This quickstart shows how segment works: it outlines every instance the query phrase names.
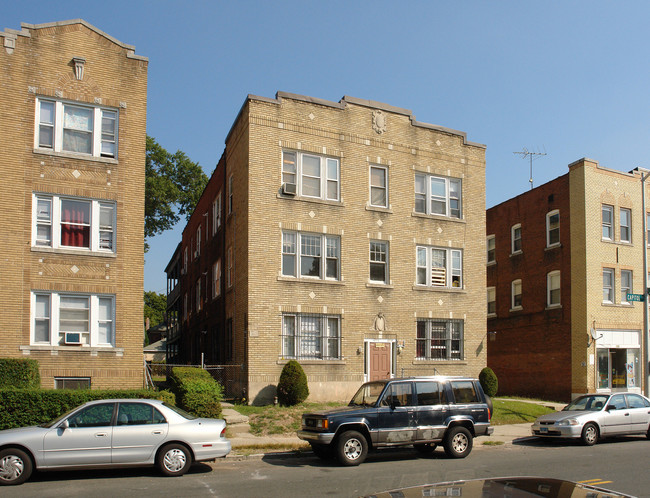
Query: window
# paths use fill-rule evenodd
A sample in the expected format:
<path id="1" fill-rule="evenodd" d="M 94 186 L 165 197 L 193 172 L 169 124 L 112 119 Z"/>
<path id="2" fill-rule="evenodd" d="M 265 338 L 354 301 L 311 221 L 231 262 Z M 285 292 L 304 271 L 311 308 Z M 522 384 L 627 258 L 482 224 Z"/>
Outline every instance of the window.
<path id="1" fill-rule="evenodd" d="M 341 359 L 340 344 L 340 317 L 336 315 L 306 314 L 284 314 L 282 318 L 282 354 L 283 358 L 304 359 Z"/>
<path id="2" fill-rule="evenodd" d="M 114 296 L 79 294 L 69 294 L 39 291 L 31 293 L 32 323 L 32 344 L 47 344 L 52 346 L 63 345 L 115 346 L 114 324 Z"/>
<path id="3" fill-rule="evenodd" d="M 486 240 L 487 256 L 487 263 L 493 263 L 497 260 L 495 259 L 496 247 L 496 240 L 494 235 L 489 235 Z"/>
<path id="4" fill-rule="evenodd" d="M 297 194 L 301 196 L 336 201 L 340 200 L 340 186 L 339 175 L 340 167 L 338 159 L 293 151 L 283 151 L 282 178 L 283 183 L 297 184 Z"/>
<path id="5" fill-rule="evenodd" d="M 196 303 L 195 301 L 196 306 L 195 308 L 198 313 L 201 309 L 201 302 L 202 304 L 201 295 L 201 278 L 200 278 L 196 281 L 195 288 L 195 297 Z"/>
<path id="6" fill-rule="evenodd" d="M 117 426 L 126 425 L 147 425 L 162 424 L 167 422 L 163 415 L 154 407 L 145 403 L 132 403 L 124 402 L 119 404 L 119 407 L 117 419 Z"/>
<path id="7" fill-rule="evenodd" d="M 547 306 L 550 307 L 559 306 L 561 303 L 561 286 L 560 271 L 553 271 L 547 274 Z"/>
<path id="8" fill-rule="evenodd" d="M 547 242 L 547 247 L 551 247 L 560 243 L 560 216 L 559 211 L 555 210 L 547 213 L 546 218 Z"/>
<path id="9" fill-rule="evenodd" d="M 455 218 L 461 218 L 461 180 L 443 177 L 438 177 L 429 175 L 415 174 L 415 212 L 426 214 L 440 215 Z"/>
<path id="10" fill-rule="evenodd" d="M 380 241 L 370 241 L 370 272 L 369 281 L 384 284 L 389 284 L 388 273 L 388 242 Z"/>
<path id="11" fill-rule="evenodd" d="M 83 249 L 100 252 L 115 252 L 115 203 L 74 198 L 67 198 L 51 195 L 33 194 L 33 238 L 32 245 L 36 247 Z"/>
<path id="12" fill-rule="evenodd" d="M 630 243 L 631 241 L 631 213 L 630 209 L 621 208 L 619 213 L 620 231 L 620 241 Z"/>
<path id="13" fill-rule="evenodd" d="M 233 283 L 233 258 L 232 247 L 230 247 L 227 251 L 227 281 L 226 283 L 228 288 L 232 287 Z"/>
<path id="14" fill-rule="evenodd" d="M 185 273 L 187 272 L 188 264 L 188 247 L 186 247 L 184 248 L 183 257 L 183 273 Z"/>
<path id="15" fill-rule="evenodd" d="M 42 99 L 36 99 L 37 127 L 35 134 L 35 148 L 50 150 L 57 152 L 68 152 L 87 155 L 93 157 L 102 157 L 117 158 L 117 146 L 118 114 L 116 110 L 85 105 Z"/>
<path id="16" fill-rule="evenodd" d="M 387 168 L 378 166 L 370 166 L 370 206 L 388 208 L 388 184 L 387 180 L 388 176 L 388 172 Z"/>
<path id="17" fill-rule="evenodd" d="M 417 285 L 423 285 L 435 287 L 458 288 L 462 288 L 462 251 L 457 249 L 448 249 L 432 247 L 418 246 L 416 249 L 416 281 Z"/>
<path id="18" fill-rule="evenodd" d="M 197 258 L 201 253 L 201 226 L 199 225 L 196 232 L 196 248 L 194 253 L 194 257 Z"/>
<path id="19" fill-rule="evenodd" d="M 97 427 L 106 427 L 110 426 L 112 421 L 115 405 L 114 403 L 107 403 L 103 404 L 96 404 L 83 409 L 68 419 L 69 426 L 72 428 Z"/>
<path id="20" fill-rule="evenodd" d="M 229 215 L 233 213 L 233 207 L 234 209 L 233 202 L 233 175 L 231 175 L 228 180 L 228 213 Z"/>
<path id="21" fill-rule="evenodd" d="M 522 239 L 521 226 L 522 225 L 518 224 L 511 227 L 511 253 L 514 254 L 518 253 L 522 251 Z"/>
<path id="22" fill-rule="evenodd" d="M 217 196 L 213 203 L 213 235 L 217 233 L 218 230 L 221 226 L 221 217 L 222 213 L 221 200 L 221 190 L 217 195 Z"/>
<path id="23" fill-rule="evenodd" d="M 91 389 L 91 379 L 86 377 L 87 378 L 67 377 L 54 377 L 54 389 Z"/>
<path id="24" fill-rule="evenodd" d="M 511 285 L 511 309 L 517 310 L 522 308 L 522 280 L 514 280 Z"/>
<path id="25" fill-rule="evenodd" d="M 603 268 L 603 302 L 608 303 L 614 303 L 614 268 Z"/>
<path id="26" fill-rule="evenodd" d="M 188 316 L 188 298 L 187 293 L 184 294 L 183 305 L 183 320 L 187 320 Z"/>
<path id="27" fill-rule="evenodd" d="M 608 240 L 613 240 L 613 206 L 602 204 L 602 238 Z"/>
<path id="28" fill-rule="evenodd" d="M 213 299 L 221 295 L 221 259 L 218 259 L 213 266 L 213 285 L 212 293 Z"/>
<path id="29" fill-rule="evenodd" d="M 628 303 L 627 294 L 633 292 L 633 274 L 631 270 L 621 270 L 621 303 Z"/>
<path id="30" fill-rule="evenodd" d="M 416 355 L 418 359 L 447 360 L 462 360 L 464 356 L 463 353 L 463 320 L 443 320 L 431 319 L 429 320 L 417 320 Z"/>
<path id="31" fill-rule="evenodd" d="M 487 287 L 487 315 L 496 315 L 496 291 L 495 287 Z"/>
<path id="32" fill-rule="evenodd" d="M 282 235 L 282 275 L 292 277 L 302 277 L 323 279 L 340 280 L 340 237 L 334 236 L 284 231 Z"/>

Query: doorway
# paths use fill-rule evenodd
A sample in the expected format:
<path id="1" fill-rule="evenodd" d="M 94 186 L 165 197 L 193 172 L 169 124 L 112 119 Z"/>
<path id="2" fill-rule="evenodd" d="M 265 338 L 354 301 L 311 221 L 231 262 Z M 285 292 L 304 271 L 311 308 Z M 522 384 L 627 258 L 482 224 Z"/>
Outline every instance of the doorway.
<path id="1" fill-rule="evenodd" d="M 598 389 L 608 389 L 614 391 L 618 390 L 623 391 L 630 389 L 638 388 L 639 372 L 639 349 L 612 348 L 598 348 Z"/>
<path id="2" fill-rule="evenodd" d="M 384 341 L 369 341 L 367 350 L 368 354 L 367 360 L 369 365 L 368 372 L 368 381 L 381 380 L 391 378 L 392 368 L 392 349 L 393 343 Z"/>

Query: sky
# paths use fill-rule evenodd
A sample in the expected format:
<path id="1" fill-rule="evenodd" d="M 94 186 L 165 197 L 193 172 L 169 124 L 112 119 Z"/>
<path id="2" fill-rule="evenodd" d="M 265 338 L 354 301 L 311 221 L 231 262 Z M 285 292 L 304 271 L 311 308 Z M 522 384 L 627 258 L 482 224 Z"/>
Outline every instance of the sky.
<path id="1" fill-rule="evenodd" d="M 81 18 L 125 44 L 135 45 L 135 53 L 149 58 L 147 132 L 169 151 L 182 150 L 210 175 L 223 151 L 225 138 L 248 94 L 273 98 L 279 90 L 338 102 L 345 95 L 372 100 L 411 110 L 417 120 L 466 132 L 468 140 L 486 145 L 486 203 L 488 208 L 529 190 L 530 160 L 514 153 L 526 150 L 542 153 L 533 163 L 533 186 L 538 186 L 568 172 L 568 164 L 587 156 L 603 166 L 628 172 L 638 166 L 650 168 L 647 147 L 650 134 L 650 28 L 650 1 L 463 0 L 396 1 L 376 0 L 300 0 L 158 1 L 33 0 L 3 4 L 0 29 L 19 29 L 22 22 L 34 24 Z M 151 239 L 145 265 L 145 290 L 166 292 L 165 268 L 181 236 L 184 218 L 175 229 Z"/>

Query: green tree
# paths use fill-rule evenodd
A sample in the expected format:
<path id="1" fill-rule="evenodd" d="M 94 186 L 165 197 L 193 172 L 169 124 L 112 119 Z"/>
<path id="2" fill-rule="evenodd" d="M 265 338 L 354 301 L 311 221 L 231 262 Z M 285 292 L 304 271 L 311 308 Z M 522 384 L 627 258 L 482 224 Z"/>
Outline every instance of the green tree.
<path id="1" fill-rule="evenodd" d="M 208 178 L 199 164 L 192 161 L 181 151 L 171 154 L 158 144 L 154 138 L 147 136 L 146 143 L 145 188 L 145 239 L 155 236 L 173 227 L 183 215 L 189 219 L 204 189 L 208 182 Z M 149 246 L 145 241 L 145 252 Z"/>
<path id="2" fill-rule="evenodd" d="M 152 291 L 144 291 L 144 319 L 149 318 L 150 326 L 155 326 L 165 322 L 165 315 L 167 303 L 165 294 Z"/>
<path id="3" fill-rule="evenodd" d="M 306 375 L 300 364 L 294 360 L 290 360 L 283 368 L 279 380 L 277 388 L 277 395 L 280 405 L 285 406 L 293 406 L 306 400 L 309 394 L 308 383 Z"/>

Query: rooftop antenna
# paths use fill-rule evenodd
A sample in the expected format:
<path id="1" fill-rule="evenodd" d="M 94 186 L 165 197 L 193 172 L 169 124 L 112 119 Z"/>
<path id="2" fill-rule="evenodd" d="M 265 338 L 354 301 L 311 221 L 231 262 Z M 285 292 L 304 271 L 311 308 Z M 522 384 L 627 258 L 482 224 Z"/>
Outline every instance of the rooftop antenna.
<path id="1" fill-rule="evenodd" d="M 534 159 L 536 159 L 540 156 L 545 156 L 548 154 L 545 152 L 533 152 L 529 151 L 525 146 L 521 151 L 517 152 L 513 152 L 513 154 L 520 155 L 524 159 L 528 157 L 530 161 L 530 176 L 529 180 L 531 191 L 533 188 L 533 168 L 532 164 Z"/>

